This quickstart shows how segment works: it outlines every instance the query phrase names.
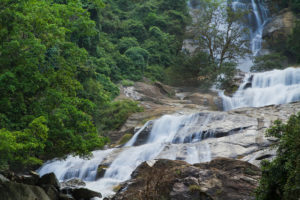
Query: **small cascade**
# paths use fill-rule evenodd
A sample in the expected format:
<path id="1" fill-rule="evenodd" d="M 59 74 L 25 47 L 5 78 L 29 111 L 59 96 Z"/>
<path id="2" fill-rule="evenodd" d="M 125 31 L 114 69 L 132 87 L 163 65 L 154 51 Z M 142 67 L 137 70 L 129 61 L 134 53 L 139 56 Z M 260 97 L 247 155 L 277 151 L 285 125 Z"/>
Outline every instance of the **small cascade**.
<path id="1" fill-rule="evenodd" d="M 223 105 L 225 110 L 229 110 L 237 108 L 246 107 L 260 107 L 268 105 L 276 104 L 285 104 L 291 102 L 300 101 L 300 68 L 288 68 L 284 70 L 276 70 L 260 73 L 255 73 L 249 74 L 245 77 L 243 82 L 235 94 L 231 97 L 226 96 L 223 92 L 219 95 L 223 98 Z"/>
<path id="2" fill-rule="evenodd" d="M 234 11 L 240 9 L 245 10 L 250 10 L 249 14 L 247 14 L 247 21 L 248 21 L 246 25 L 250 30 L 250 43 L 253 56 L 259 55 L 258 54 L 261 49 L 262 37 L 264 27 L 267 22 L 268 22 L 269 18 L 269 12 L 267 6 L 262 1 L 248 0 L 232 0 L 231 4 Z"/>
<path id="3" fill-rule="evenodd" d="M 174 150 L 166 155 L 161 154 L 168 145 L 178 146 L 190 143 L 197 143 L 207 138 L 214 137 L 214 130 L 207 131 L 209 128 L 204 131 L 198 126 L 204 127 L 209 123 L 213 123 L 217 120 L 222 120 L 223 118 L 212 113 L 199 113 L 188 115 L 166 115 L 157 120 L 152 123 L 152 128 L 144 145 L 134 146 L 135 142 L 138 138 L 142 130 L 150 124 L 148 121 L 123 148 L 115 148 L 106 150 L 94 151 L 92 159 L 88 160 L 82 159 L 78 157 L 69 156 L 66 160 L 56 160 L 48 162 L 38 170 L 39 174 L 43 175 L 47 173 L 54 172 L 60 181 L 62 181 L 77 177 L 82 179 L 87 182 L 87 188 L 101 192 L 104 197 L 114 194 L 113 187 L 130 178 L 131 174 L 140 163 L 160 158 L 184 160 L 190 163 L 206 162 L 211 160 L 209 145 L 204 143 L 201 145 L 186 145 L 183 150 L 179 151 Z M 112 160 L 105 173 L 103 178 L 96 180 L 96 177 L 98 165 L 108 159 Z"/>

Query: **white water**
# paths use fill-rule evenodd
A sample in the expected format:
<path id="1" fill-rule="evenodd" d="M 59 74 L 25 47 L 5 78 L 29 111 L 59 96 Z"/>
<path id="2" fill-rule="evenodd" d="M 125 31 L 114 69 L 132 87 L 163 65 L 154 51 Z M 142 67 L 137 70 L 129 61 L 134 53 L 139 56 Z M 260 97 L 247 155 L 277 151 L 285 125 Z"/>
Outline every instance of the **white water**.
<path id="1" fill-rule="evenodd" d="M 248 13 L 247 18 L 248 24 L 245 25 L 250 29 L 250 44 L 253 56 L 259 55 L 258 54 L 261 49 L 262 38 L 263 30 L 265 25 L 269 19 L 269 14 L 268 10 L 266 6 L 263 2 L 259 1 L 251 0 L 246 1 L 244 0 L 233 0 L 232 2 L 232 6 L 234 10 L 241 9 L 246 10 L 250 10 L 249 15 Z"/>
<path id="2" fill-rule="evenodd" d="M 250 73 L 245 77 L 243 82 L 235 94 L 231 97 L 225 96 L 222 92 L 220 95 L 223 99 L 224 110 L 229 110 L 244 107 L 260 107 L 268 105 L 276 104 L 285 104 L 291 102 L 300 101 L 300 68 L 288 68 L 284 70 L 276 70 L 260 73 Z M 244 88 L 248 85 L 251 87 Z"/>
<path id="3" fill-rule="evenodd" d="M 47 173 L 54 172 L 60 181 L 62 181 L 77 177 L 82 179 L 87 182 L 87 187 L 90 189 L 101 192 L 104 197 L 114 194 L 113 187 L 118 185 L 120 183 L 129 179 L 131 174 L 138 165 L 145 161 L 156 159 L 166 146 L 171 144 L 176 145 L 184 143 L 189 143 L 198 142 L 206 138 L 214 136 L 213 131 L 209 133 L 203 133 L 199 129 L 196 133 L 193 127 L 197 124 L 206 125 L 210 120 L 210 116 L 195 114 L 191 115 L 166 115 L 155 121 L 150 134 L 145 145 L 133 146 L 142 129 L 146 127 L 148 123 L 139 131 L 134 136 L 121 150 L 116 148 L 107 150 L 93 152 L 93 158 L 90 160 L 85 160 L 78 157 L 69 156 L 66 160 L 56 160 L 48 162 L 38 170 L 39 174 L 43 175 Z M 211 157 L 210 156 L 209 145 L 205 144 L 200 147 L 187 147 L 186 151 L 186 155 L 185 159 L 179 158 L 190 163 L 196 163 L 210 161 Z M 98 165 L 107 158 L 115 154 L 117 154 L 107 170 L 103 178 L 95 180 Z M 165 156 L 159 157 L 176 160 L 178 152 L 174 152 Z"/>
<path id="4" fill-rule="evenodd" d="M 150 123 L 146 123 L 122 149 L 117 148 L 106 150 L 93 152 L 93 158 L 90 160 L 86 160 L 76 157 L 69 156 L 67 159 L 62 161 L 58 160 L 47 162 L 39 171 L 40 175 L 52 172 L 54 172 L 60 181 L 76 177 L 80 178 L 87 182 L 87 188 L 101 192 L 104 197 L 114 194 L 113 187 L 130 178 L 131 174 L 138 165 L 145 161 L 149 161 L 158 158 L 177 159 L 184 160 L 190 163 L 206 162 L 211 160 L 210 147 L 207 143 L 200 146 L 187 145 L 183 152 L 172 151 L 166 155 L 161 156 L 161 152 L 169 145 L 178 145 L 184 143 L 194 143 L 209 137 L 214 137 L 214 132 L 202 132 L 202 130 L 195 131 L 192 126 L 200 124 L 204 126 L 210 121 L 210 115 L 206 116 L 194 115 L 166 115 L 155 121 L 152 130 L 145 145 L 133 146 L 142 131 Z M 241 107 L 257 107 L 272 104 L 276 104 L 287 103 L 293 101 L 300 100 L 300 69 L 289 68 L 283 71 L 276 70 L 269 72 L 253 74 L 252 85 L 250 88 L 244 89 L 251 75 L 247 76 L 237 92 L 232 98 L 222 95 L 224 102 L 224 106 L 226 110 Z M 267 17 L 266 9 L 262 9 L 260 6 L 256 5 L 255 1 L 251 0 L 257 26 L 251 30 L 251 45 L 254 56 L 258 53 L 261 47 L 261 38 L 263 26 Z M 103 178 L 96 180 L 97 166 L 107 159 L 113 159 Z M 234 1 L 241 4 L 243 1 Z M 183 153 L 186 156 L 182 157 Z M 261 14 L 265 12 L 265 15 Z"/>

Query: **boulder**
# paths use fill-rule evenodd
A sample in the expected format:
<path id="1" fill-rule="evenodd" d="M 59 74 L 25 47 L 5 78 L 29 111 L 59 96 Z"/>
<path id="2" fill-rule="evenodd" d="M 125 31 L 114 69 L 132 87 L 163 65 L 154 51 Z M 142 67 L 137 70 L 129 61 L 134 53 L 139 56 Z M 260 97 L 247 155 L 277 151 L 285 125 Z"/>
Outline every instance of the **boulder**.
<path id="1" fill-rule="evenodd" d="M 218 98 L 218 94 L 210 93 L 212 94 L 206 93 L 200 93 L 196 92 L 184 97 L 184 100 L 188 100 L 192 103 L 198 105 L 206 106 L 211 108 L 213 110 L 222 110 L 223 105 L 222 104 L 222 100 L 219 96 Z"/>
<path id="2" fill-rule="evenodd" d="M 37 186 L 23 184 L 21 183 L 12 182 L 6 181 L 8 182 L 0 183 L 0 200 L 52 200 L 41 187 Z"/>
<path id="3" fill-rule="evenodd" d="M 166 199 L 179 200 L 185 199 L 194 200 L 229 200 L 250 200 L 254 199 L 253 195 L 259 181 L 261 174 L 261 172 L 259 168 L 247 162 L 225 158 L 218 158 L 210 162 L 191 165 L 183 161 L 176 161 L 161 159 L 156 161 L 152 167 L 146 162 L 142 163 L 132 174 L 132 179 L 124 183 L 121 188 L 112 199 L 116 200 L 127 199 L 157 199 L 162 198 Z"/>
<path id="4" fill-rule="evenodd" d="M 59 200 L 59 192 L 57 188 L 53 185 L 43 185 L 42 187 L 51 200 Z"/>
<path id="5" fill-rule="evenodd" d="M 75 178 L 65 181 L 60 184 L 61 188 L 70 187 L 79 187 L 86 186 L 86 183 L 82 180 L 78 178 Z"/>
<path id="6" fill-rule="evenodd" d="M 140 132 L 133 145 L 136 146 L 138 146 L 146 143 L 149 135 L 150 135 L 153 125 L 154 121 L 149 121 L 147 125 L 142 129 L 144 130 L 137 130 L 140 131 Z"/>
<path id="7" fill-rule="evenodd" d="M 104 165 L 100 164 L 101 165 L 98 165 L 96 177 L 96 179 L 98 179 L 102 178 L 105 174 L 106 170 L 108 167 L 108 165 Z"/>
<path id="8" fill-rule="evenodd" d="M 52 185 L 56 188 L 59 189 L 60 187 L 59 181 L 57 179 L 54 173 L 48 173 L 50 174 L 46 174 L 41 177 L 38 181 L 37 185 L 41 186 L 46 185 Z"/>
<path id="9" fill-rule="evenodd" d="M 8 179 L 4 176 L 1 174 L 0 175 L 0 184 L 7 182 L 9 182 L 9 179 Z"/>
<path id="10" fill-rule="evenodd" d="M 167 85 L 163 84 L 162 83 L 157 81 L 157 82 L 154 83 L 155 86 L 160 89 L 160 93 L 165 95 L 169 97 L 171 97 L 175 95 L 175 90 L 171 87 Z"/>
<path id="11" fill-rule="evenodd" d="M 102 197 L 101 193 L 90 190 L 86 188 L 77 188 L 72 190 L 72 196 L 77 200 L 82 200 L 82 199 L 86 200 L 90 200 L 92 198 L 97 197 L 101 198 Z"/>
<path id="12" fill-rule="evenodd" d="M 71 195 L 60 193 L 59 196 L 59 200 L 74 200 L 74 199 Z"/>
<path id="13" fill-rule="evenodd" d="M 17 179 L 16 177 L 16 182 L 30 185 L 35 185 L 37 184 L 39 180 L 39 176 L 33 175 L 21 175 L 20 177 L 19 175 Z"/>

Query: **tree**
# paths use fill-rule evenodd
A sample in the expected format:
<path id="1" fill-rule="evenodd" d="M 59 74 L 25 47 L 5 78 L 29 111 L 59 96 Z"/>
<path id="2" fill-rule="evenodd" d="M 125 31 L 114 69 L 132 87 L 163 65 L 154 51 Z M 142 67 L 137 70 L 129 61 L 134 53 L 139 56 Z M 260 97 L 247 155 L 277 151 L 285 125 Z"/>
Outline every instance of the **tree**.
<path id="1" fill-rule="evenodd" d="M 131 73 L 136 75 L 136 80 L 139 80 L 143 76 L 145 68 L 148 65 L 149 53 L 148 51 L 142 48 L 138 47 L 131 47 L 133 48 L 129 48 L 125 53 L 126 56 L 132 61 L 133 65 L 135 68 Z"/>
<path id="2" fill-rule="evenodd" d="M 194 17 L 194 21 L 192 27 L 192 32 L 194 39 L 197 43 L 198 47 L 198 50 L 208 52 L 211 63 L 216 63 L 218 68 L 222 68 L 224 62 L 231 62 L 235 61 L 240 58 L 244 57 L 249 51 L 247 45 L 248 41 L 243 37 L 247 31 L 241 24 L 240 20 L 246 12 L 234 11 L 224 2 L 216 0 L 202 0 L 201 3 L 200 9 L 199 9 L 193 13 Z"/>
<path id="3" fill-rule="evenodd" d="M 275 159 L 271 162 L 267 161 L 262 161 L 262 177 L 260 181 L 260 184 L 256 192 L 256 200 L 298 200 L 300 196 L 300 112 L 296 115 L 292 115 L 286 124 L 282 122 L 277 120 L 272 128 L 268 129 L 267 136 L 271 136 L 280 139 L 276 146 L 278 147 L 277 151 L 277 155 Z"/>

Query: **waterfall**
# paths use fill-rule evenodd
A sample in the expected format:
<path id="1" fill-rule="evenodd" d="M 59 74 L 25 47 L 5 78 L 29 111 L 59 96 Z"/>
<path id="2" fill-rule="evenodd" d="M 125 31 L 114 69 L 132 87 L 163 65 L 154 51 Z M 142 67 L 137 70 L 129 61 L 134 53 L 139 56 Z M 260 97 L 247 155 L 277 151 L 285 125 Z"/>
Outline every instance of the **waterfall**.
<path id="1" fill-rule="evenodd" d="M 77 177 L 82 179 L 87 182 L 87 187 L 94 190 L 101 192 L 104 197 L 113 194 L 113 187 L 130 178 L 131 174 L 139 164 L 145 161 L 149 161 L 157 158 L 176 159 L 184 160 L 192 164 L 195 163 L 210 161 L 211 160 L 209 148 L 209 144 L 205 144 L 198 146 L 188 146 L 184 149 L 186 157 L 178 156 L 178 151 L 173 151 L 167 155 L 160 156 L 161 153 L 167 145 L 180 145 L 190 143 L 195 143 L 214 136 L 214 131 L 203 131 L 199 128 L 195 129 L 196 125 L 204 126 L 217 118 L 210 113 L 203 114 L 182 115 L 165 115 L 158 120 L 154 121 L 153 126 L 145 144 L 138 146 L 133 146 L 140 133 L 149 123 L 146 123 L 144 127 L 134 135 L 134 136 L 124 147 L 105 150 L 94 151 L 92 159 L 88 160 L 77 157 L 70 156 L 63 160 L 56 160 L 45 163 L 38 171 L 41 176 L 47 173 L 54 172 L 59 180 L 62 181 Z M 103 178 L 96 180 L 96 176 L 98 165 L 108 158 L 112 158 L 112 161 L 107 169 Z M 218 116 L 219 121 L 223 119 Z"/>
<path id="2" fill-rule="evenodd" d="M 246 25 L 250 30 L 250 44 L 253 56 L 259 55 L 258 54 L 261 48 L 263 29 L 269 18 L 269 13 L 267 8 L 265 4 L 259 0 L 258 1 L 252 0 L 247 0 L 232 0 L 231 4 L 233 8 L 233 10 L 241 9 L 246 10 L 250 10 L 250 12 L 247 16 L 247 21 L 248 21 Z"/>
<path id="3" fill-rule="evenodd" d="M 283 104 L 300 100 L 300 68 L 288 68 L 284 70 L 276 70 L 260 73 L 252 73 L 247 74 L 237 92 L 231 97 L 226 96 L 223 92 L 220 95 L 223 99 L 224 110 L 229 110 L 244 107 L 258 107 L 275 104 Z"/>

